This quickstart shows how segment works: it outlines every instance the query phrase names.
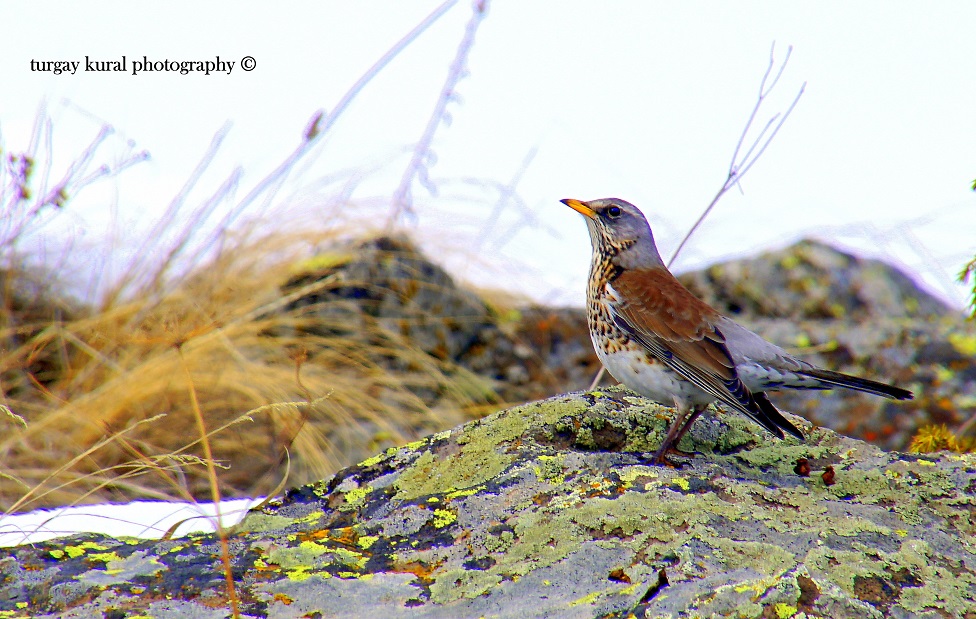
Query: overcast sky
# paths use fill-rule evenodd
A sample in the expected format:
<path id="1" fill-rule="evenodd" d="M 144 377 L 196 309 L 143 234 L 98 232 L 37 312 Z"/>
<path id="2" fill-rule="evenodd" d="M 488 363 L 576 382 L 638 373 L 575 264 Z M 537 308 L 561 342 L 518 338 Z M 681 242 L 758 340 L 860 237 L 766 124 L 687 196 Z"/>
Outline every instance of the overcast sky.
<path id="1" fill-rule="evenodd" d="M 778 136 L 738 190 L 728 194 L 677 263 L 679 271 L 812 236 L 898 263 L 923 277 L 928 287 L 961 307 L 965 293 L 951 280 L 976 249 L 976 196 L 968 187 L 976 175 L 976 4 L 962 1 L 935 4 L 900 2 L 559 2 L 493 2 L 479 29 L 450 112 L 452 122 L 437 129 L 430 175 L 440 192 L 435 197 L 415 183 L 416 231 L 457 274 L 556 303 L 581 303 L 590 251 L 584 225 L 559 199 L 617 196 L 635 203 L 647 214 L 666 257 L 722 184 L 741 130 L 751 110 L 775 40 L 777 61 L 794 49 L 781 81 L 757 117 L 756 128 L 786 109 L 805 82 L 805 93 Z M 319 108 L 328 111 L 370 66 L 440 2 L 380 0 L 369 2 L 261 2 L 169 3 L 140 9 L 133 3 L 6 2 L 0 5 L 0 131 L 5 152 L 25 148 L 38 106 L 44 101 L 53 120 L 55 169 L 63 169 L 105 122 L 117 129 L 116 137 L 99 155 L 108 163 L 122 156 L 128 140 L 153 158 L 79 197 L 44 239 L 49 249 L 58 236 L 97 245 L 109 221 L 125 232 L 146 227 L 180 189 L 220 128 L 230 120 L 230 133 L 195 197 L 200 200 L 236 165 L 245 171 L 238 198 L 297 146 L 308 118 Z M 364 173 L 350 197 L 363 226 L 377 223 L 407 164 L 410 147 L 423 132 L 471 13 L 471 3 L 461 0 L 369 83 L 277 198 L 291 201 L 287 216 L 320 223 L 335 215 L 326 205 L 339 189 L 322 181 L 348 169 Z M 130 73 L 144 55 L 150 60 L 233 60 L 231 74 Z M 127 56 L 127 73 L 84 71 L 85 58 L 114 61 Z M 75 75 L 31 70 L 31 61 L 80 61 Z M 508 184 L 517 175 L 520 201 L 500 206 L 491 183 Z M 254 71 L 241 69 L 244 56 L 254 57 Z M 123 250 L 131 232 L 113 242 Z"/>

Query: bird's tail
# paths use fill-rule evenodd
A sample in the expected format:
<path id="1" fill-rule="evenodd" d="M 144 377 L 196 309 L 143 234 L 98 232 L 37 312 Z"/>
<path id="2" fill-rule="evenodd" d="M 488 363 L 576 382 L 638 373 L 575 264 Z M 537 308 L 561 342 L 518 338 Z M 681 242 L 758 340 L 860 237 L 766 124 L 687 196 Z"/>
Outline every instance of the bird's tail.
<path id="1" fill-rule="evenodd" d="M 911 391 L 883 383 L 841 373 L 817 368 L 799 370 L 798 374 L 805 375 L 823 382 L 828 386 L 839 386 L 876 395 L 899 400 L 913 399 L 914 395 Z"/>
<path id="2" fill-rule="evenodd" d="M 773 433 L 783 438 L 782 429 L 786 431 L 802 441 L 804 440 L 804 436 L 801 431 L 782 415 L 769 400 L 763 391 L 753 394 L 755 402 L 762 414 L 763 419 L 762 424 Z M 766 420 L 775 426 L 772 428 L 766 424 Z"/>

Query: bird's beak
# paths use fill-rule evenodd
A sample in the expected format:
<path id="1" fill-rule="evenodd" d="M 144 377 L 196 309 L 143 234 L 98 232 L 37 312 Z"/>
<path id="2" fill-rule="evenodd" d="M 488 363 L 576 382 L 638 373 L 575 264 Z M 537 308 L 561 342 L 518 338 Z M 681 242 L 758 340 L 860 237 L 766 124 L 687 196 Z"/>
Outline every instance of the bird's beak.
<path id="1" fill-rule="evenodd" d="M 573 199 L 563 199 L 561 202 L 585 216 L 591 219 L 596 218 L 596 212 L 592 209 L 584 202 Z"/>

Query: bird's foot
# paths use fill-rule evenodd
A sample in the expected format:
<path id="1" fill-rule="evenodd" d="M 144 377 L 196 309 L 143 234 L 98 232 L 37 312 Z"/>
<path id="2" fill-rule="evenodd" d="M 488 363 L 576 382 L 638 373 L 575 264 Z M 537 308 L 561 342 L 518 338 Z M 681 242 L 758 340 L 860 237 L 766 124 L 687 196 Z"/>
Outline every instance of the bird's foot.
<path id="1" fill-rule="evenodd" d="M 668 456 L 674 456 L 691 459 L 698 455 L 698 452 L 690 452 L 684 451 L 672 446 L 663 446 L 655 454 L 653 460 L 653 464 L 660 466 L 666 466 L 670 468 L 679 469 L 690 464 L 690 462 L 676 461 Z"/>

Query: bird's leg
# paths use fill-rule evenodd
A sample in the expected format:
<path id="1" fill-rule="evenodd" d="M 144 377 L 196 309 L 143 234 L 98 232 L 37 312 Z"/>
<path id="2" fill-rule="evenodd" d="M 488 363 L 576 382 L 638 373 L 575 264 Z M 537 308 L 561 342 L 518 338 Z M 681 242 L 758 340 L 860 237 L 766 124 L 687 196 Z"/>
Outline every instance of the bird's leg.
<path id="1" fill-rule="evenodd" d="M 678 469 L 678 464 L 668 458 L 669 455 L 676 455 L 686 457 L 693 457 L 695 453 L 682 451 L 675 447 L 700 414 L 704 411 L 704 407 L 696 406 L 689 406 L 675 398 L 676 409 L 678 413 L 659 449 L 654 456 L 654 463 Z"/>
<path id="2" fill-rule="evenodd" d="M 679 431 L 674 438 L 672 444 L 671 451 L 677 455 L 692 457 L 698 452 L 685 452 L 677 447 L 683 437 L 690 429 L 693 424 L 704 411 L 706 407 L 696 406 L 691 409 L 690 413 Z"/>

